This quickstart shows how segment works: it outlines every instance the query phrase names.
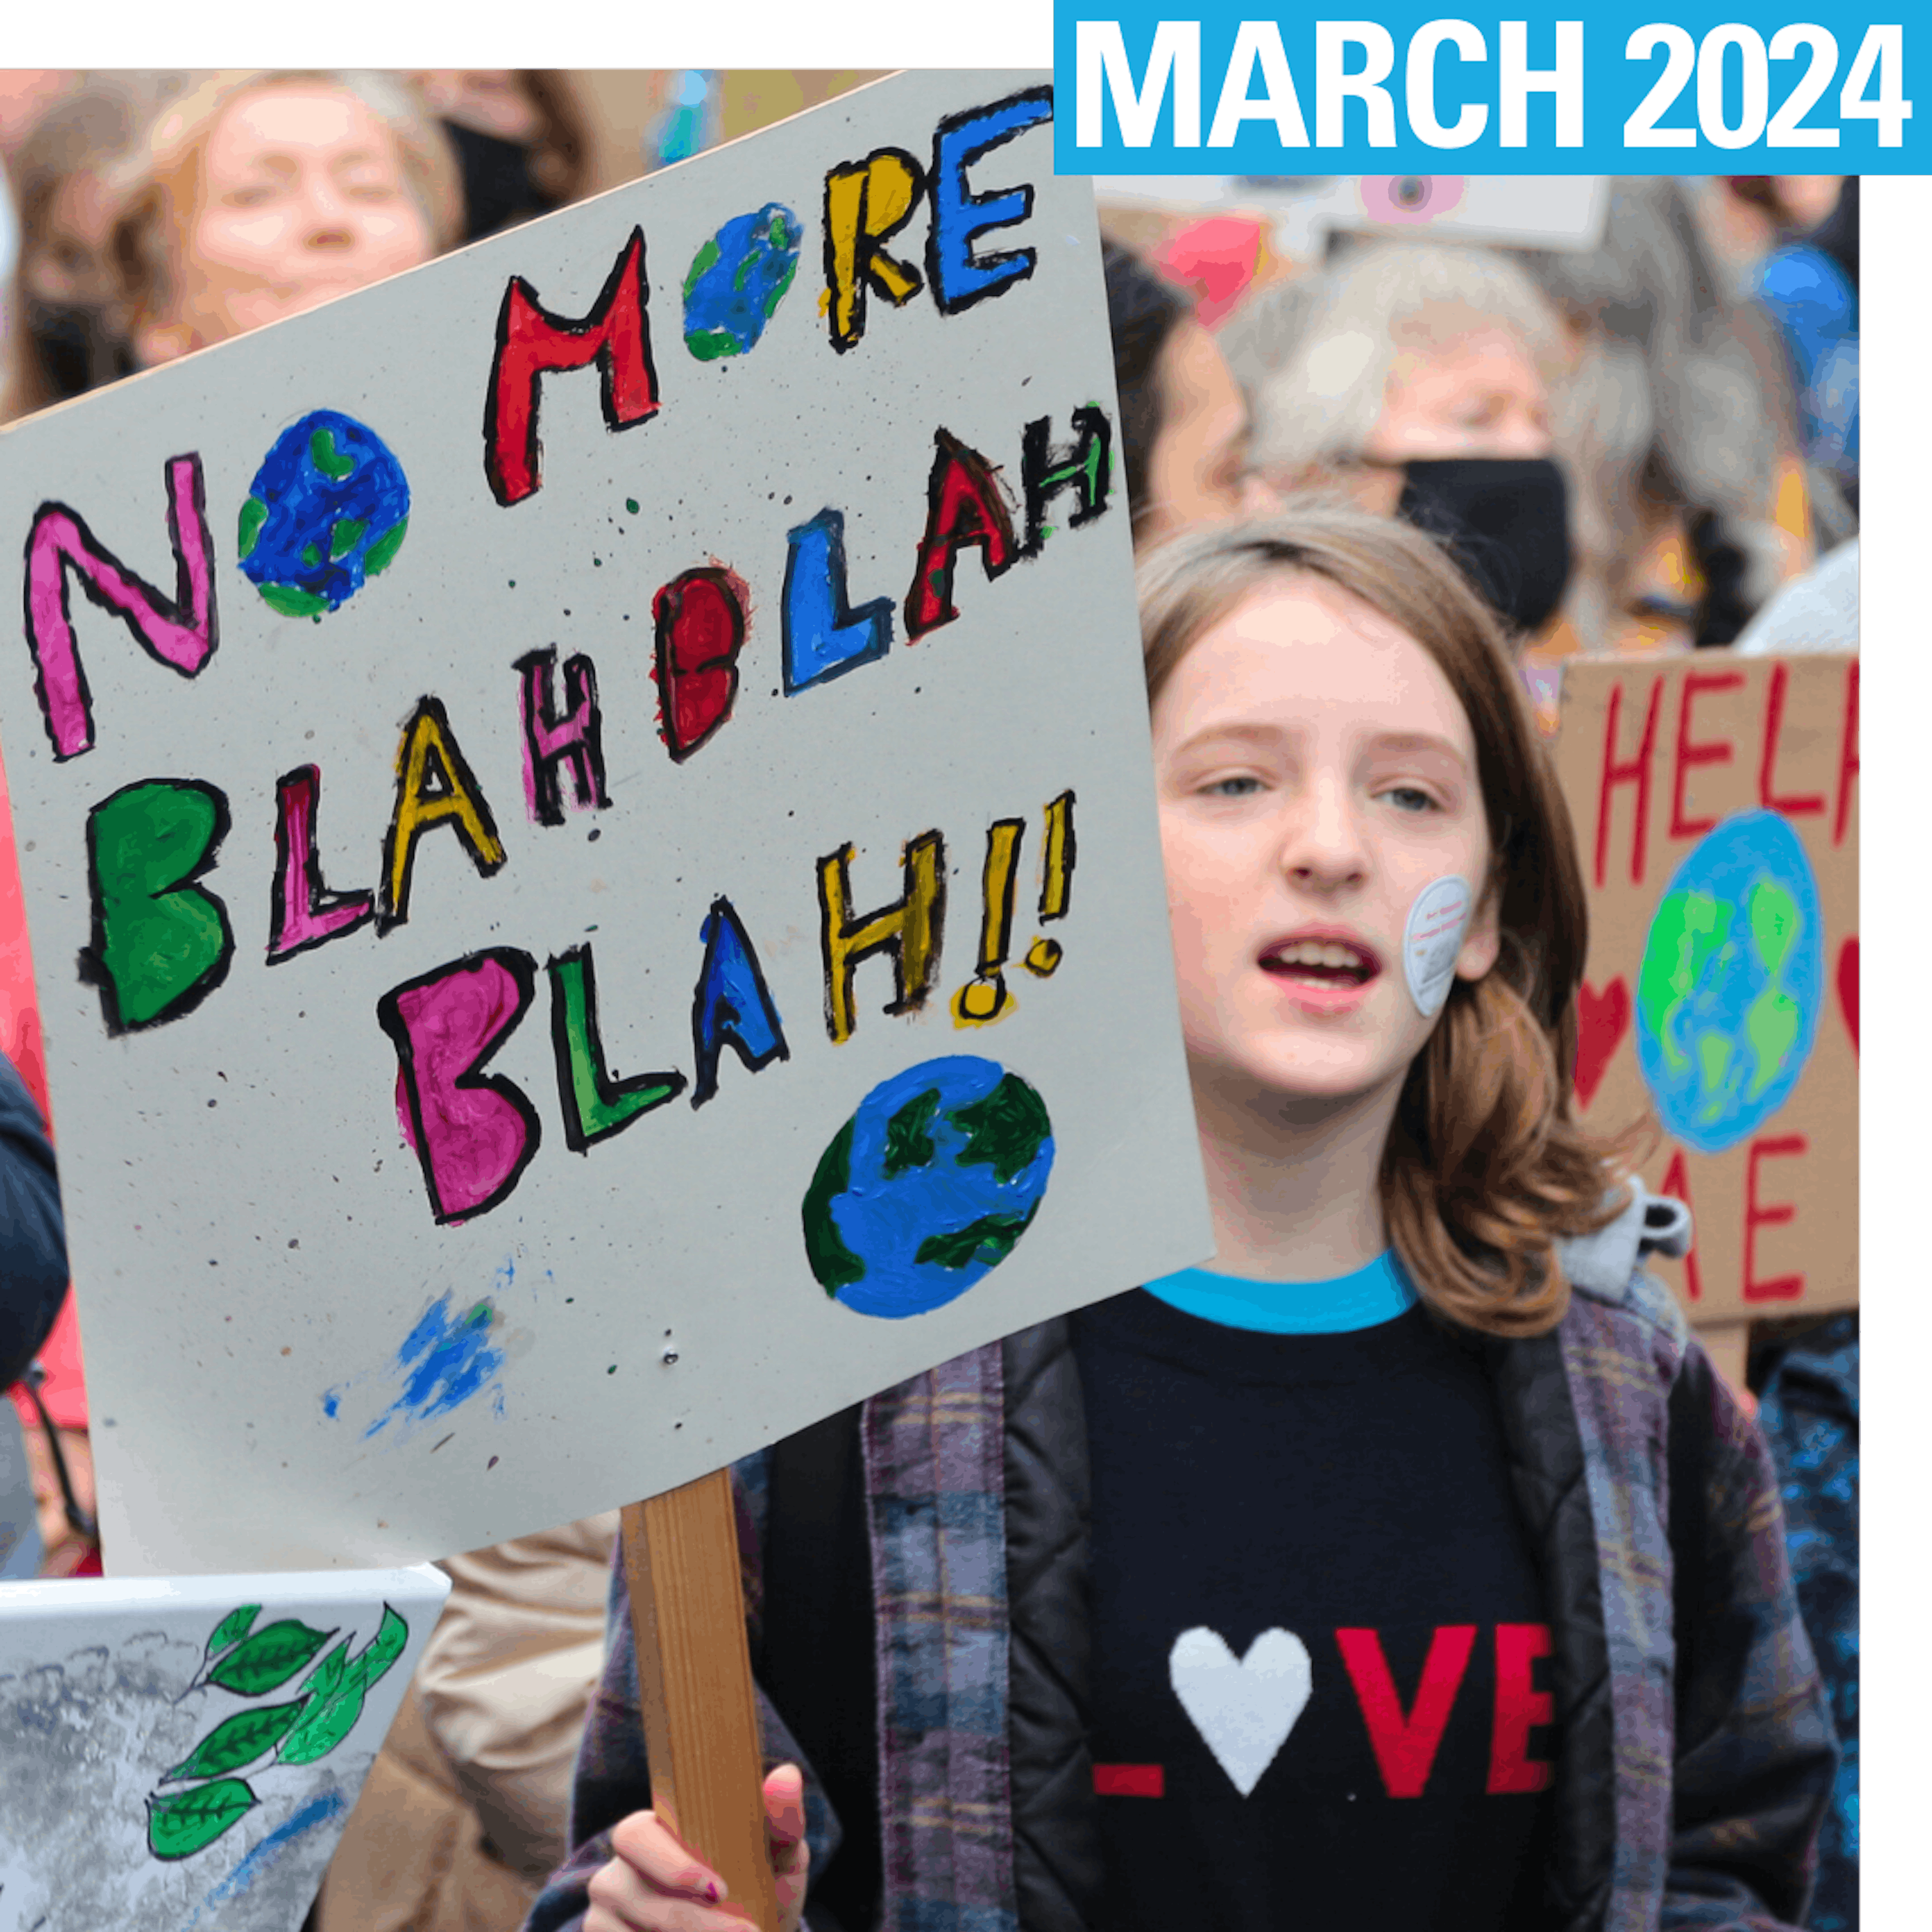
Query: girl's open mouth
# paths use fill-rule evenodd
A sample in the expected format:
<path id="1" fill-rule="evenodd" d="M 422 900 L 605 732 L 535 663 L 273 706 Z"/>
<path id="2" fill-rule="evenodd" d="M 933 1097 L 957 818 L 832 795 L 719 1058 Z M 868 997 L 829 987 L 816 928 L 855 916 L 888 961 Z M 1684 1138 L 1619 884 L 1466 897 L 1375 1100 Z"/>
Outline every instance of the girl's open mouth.
<path id="1" fill-rule="evenodd" d="M 1304 939 L 1278 944 L 1262 955 L 1259 962 L 1263 969 L 1276 976 L 1311 986 L 1346 990 L 1364 986 L 1380 971 L 1379 961 L 1366 949 L 1345 940 Z"/>

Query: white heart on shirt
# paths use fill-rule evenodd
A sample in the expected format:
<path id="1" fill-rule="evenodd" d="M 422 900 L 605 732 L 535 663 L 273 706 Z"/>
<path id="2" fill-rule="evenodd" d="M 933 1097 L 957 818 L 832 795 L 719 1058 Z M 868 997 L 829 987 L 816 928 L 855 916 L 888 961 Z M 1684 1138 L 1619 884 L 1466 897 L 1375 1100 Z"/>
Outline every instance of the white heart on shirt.
<path id="1" fill-rule="evenodd" d="M 1170 1678 L 1175 1695 L 1215 1758 L 1243 1797 L 1250 1795 L 1294 1727 L 1312 1694 L 1312 1667 L 1309 1652 L 1298 1636 L 1276 1627 L 1261 1633 L 1238 1660 L 1217 1630 L 1198 1626 L 1178 1636 L 1169 1654 Z"/>

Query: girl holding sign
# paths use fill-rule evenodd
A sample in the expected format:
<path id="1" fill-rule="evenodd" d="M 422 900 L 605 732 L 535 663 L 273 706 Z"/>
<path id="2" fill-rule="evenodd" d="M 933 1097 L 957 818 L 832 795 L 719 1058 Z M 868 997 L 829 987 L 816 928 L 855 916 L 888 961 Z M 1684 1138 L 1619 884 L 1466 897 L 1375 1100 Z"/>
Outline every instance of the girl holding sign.
<path id="1" fill-rule="evenodd" d="M 752 1646 L 764 1692 L 772 1849 L 786 1926 L 1104 1928 L 1795 1927 L 1835 1757 L 1819 1682 L 1793 1600 L 1767 1452 L 1643 1259 L 1688 1240 L 1683 1208 L 1651 1197 L 1568 1118 L 1585 905 L 1569 824 L 1492 617 L 1430 539 L 1400 524 L 1323 506 L 1183 535 L 1143 563 L 1141 600 L 1182 1019 L 1216 1240 L 1213 1262 L 950 1362 L 742 1465 L 760 1576 Z M 610 1660 L 579 1763 L 575 1854 L 533 1910 L 530 1932 L 728 1928 L 717 1878 L 652 1816 L 621 1585 Z"/>

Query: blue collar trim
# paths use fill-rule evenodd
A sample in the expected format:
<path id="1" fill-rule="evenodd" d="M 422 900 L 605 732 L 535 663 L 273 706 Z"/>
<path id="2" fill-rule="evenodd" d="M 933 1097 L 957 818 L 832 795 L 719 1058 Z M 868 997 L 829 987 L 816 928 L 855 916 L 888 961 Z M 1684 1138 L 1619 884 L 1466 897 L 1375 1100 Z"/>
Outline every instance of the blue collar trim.
<path id="1" fill-rule="evenodd" d="M 1146 1292 L 1183 1312 L 1226 1327 L 1270 1334 L 1318 1334 L 1357 1330 L 1392 1321 L 1415 1306 L 1420 1298 L 1391 1249 L 1365 1268 L 1340 1278 L 1308 1282 L 1279 1282 L 1252 1280 L 1190 1268 L 1146 1284 Z"/>

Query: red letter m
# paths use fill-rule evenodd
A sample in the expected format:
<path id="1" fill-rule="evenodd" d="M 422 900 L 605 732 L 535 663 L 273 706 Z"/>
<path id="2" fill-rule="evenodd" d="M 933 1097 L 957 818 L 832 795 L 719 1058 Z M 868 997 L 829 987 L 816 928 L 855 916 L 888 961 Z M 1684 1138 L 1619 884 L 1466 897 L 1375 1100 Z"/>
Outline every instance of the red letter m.
<path id="1" fill-rule="evenodd" d="M 540 488 L 541 445 L 538 434 L 538 383 L 544 373 L 578 370 L 595 360 L 601 372 L 602 414 L 612 431 L 630 427 L 653 416 L 658 406 L 644 310 L 644 238 L 640 228 L 634 232 L 587 316 L 578 322 L 546 311 L 522 277 L 510 279 L 500 314 L 484 424 L 486 476 L 497 502 L 508 507 L 534 494 Z"/>

